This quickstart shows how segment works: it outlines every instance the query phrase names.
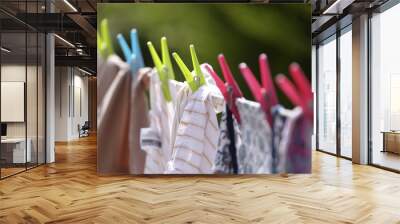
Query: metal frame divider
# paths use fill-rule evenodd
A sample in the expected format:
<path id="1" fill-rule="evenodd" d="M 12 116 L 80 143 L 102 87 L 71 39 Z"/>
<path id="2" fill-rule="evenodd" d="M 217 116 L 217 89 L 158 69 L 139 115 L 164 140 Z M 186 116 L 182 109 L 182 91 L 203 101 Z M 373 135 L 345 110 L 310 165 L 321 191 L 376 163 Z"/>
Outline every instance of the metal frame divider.
<path id="1" fill-rule="evenodd" d="M 25 90 L 24 97 L 24 112 L 25 132 L 25 171 L 26 171 L 28 166 L 27 165 L 28 158 L 27 151 L 28 144 L 27 139 L 27 134 L 28 130 L 27 125 L 28 127 L 27 114 L 27 87 L 28 75 L 27 77 L 28 69 L 28 27 L 26 23 L 25 24 L 25 85 L 24 92 Z M 25 0 L 25 21 L 27 21 L 27 0 Z"/>
<path id="2" fill-rule="evenodd" d="M 351 161 L 352 158 L 342 155 L 341 150 L 341 126 L 340 105 L 341 101 L 340 90 L 341 70 L 340 59 L 341 61 L 340 54 L 340 39 L 342 32 L 347 26 L 340 29 L 338 26 L 336 31 L 334 41 L 336 41 L 336 153 L 329 152 L 319 148 L 319 112 L 320 114 L 319 107 L 319 52 L 318 54 L 319 42 L 316 46 L 316 104 L 316 150 L 327 154 L 346 159 Z M 330 36 L 325 39 L 321 41 L 321 42 L 332 37 Z"/>
<path id="3" fill-rule="evenodd" d="M 1 86 L 2 74 L 1 72 L 2 68 L 1 70 L 2 64 L 1 65 L 2 58 L 2 54 L 0 50 L 0 124 L 2 124 L 1 119 Z M 1 157 L 2 147 L 0 143 L 0 181 L 2 178 L 2 169 L 1 164 L 2 164 L 1 160 L 2 161 Z M 0 23 L 0 48 L 2 45 L 2 31 L 1 33 L 2 27 L 2 23 Z"/>
<path id="4" fill-rule="evenodd" d="M 340 41 L 341 31 L 337 26 L 336 35 L 336 155 L 340 157 L 341 157 L 341 130 L 340 105 L 341 101 L 340 92 L 340 86 L 341 70 L 340 59 L 341 61 L 340 54 Z"/>
<path id="5" fill-rule="evenodd" d="M 338 32 L 335 32 L 337 33 L 331 35 L 323 40 L 317 43 L 316 54 L 316 106 L 316 123 L 317 121 L 316 128 L 316 151 L 322 152 L 330 155 L 337 156 L 338 156 L 338 147 L 337 140 L 338 142 L 337 136 L 336 137 L 336 154 L 331 152 L 329 152 L 319 148 L 319 112 L 320 114 L 319 107 L 319 56 L 319 51 L 318 51 L 320 43 L 330 38 L 334 35 L 335 35 L 335 39 L 331 41 L 336 41 L 336 70 L 338 70 L 338 53 L 337 55 L 338 49 Z M 337 104 L 338 98 L 338 94 L 337 90 L 338 88 L 338 84 L 337 79 L 336 82 L 336 104 Z M 337 116 L 336 118 L 336 135 L 337 135 L 337 131 L 338 127 Z M 338 71 L 336 71 L 336 79 L 338 75 Z M 337 115 L 337 105 L 336 106 L 336 117 Z"/>
<path id="6" fill-rule="evenodd" d="M 368 49 L 367 62 L 368 69 L 367 70 L 368 93 L 367 97 L 368 117 L 368 122 L 367 126 L 368 130 L 368 159 L 367 164 L 374 167 L 397 173 L 400 173 L 400 170 L 394 169 L 373 163 L 373 152 L 372 129 L 372 83 L 372 59 L 371 59 L 373 51 L 372 46 L 372 28 L 371 21 L 373 12 L 383 12 L 399 3 L 400 5 L 400 0 L 390 0 L 375 9 L 371 9 L 367 11 L 368 15 L 368 24 L 367 39 L 368 43 L 367 45 Z M 319 104 L 319 62 L 319 53 L 318 49 L 320 44 L 320 42 L 316 44 L 316 108 L 316 150 L 327 154 L 350 160 L 353 159 L 342 155 L 341 154 L 341 148 L 340 141 L 341 143 L 340 135 L 341 131 L 340 114 L 340 78 L 341 73 L 340 68 L 340 36 L 342 35 L 341 31 L 346 28 L 345 27 L 336 32 L 336 41 L 337 55 L 336 59 L 337 77 L 336 83 L 337 87 L 336 100 L 337 103 L 336 108 L 337 113 L 336 118 L 337 135 L 336 140 L 336 147 L 337 145 L 336 153 L 327 152 L 319 148 L 319 115 L 320 111 L 318 110 Z M 328 36 L 325 40 L 329 38 Z"/>
<path id="7" fill-rule="evenodd" d="M 27 170 L 32 169 L 38 167 L 47 163 L 47 142 L 46 138 L 47 134 L 47 109 L 47 84 L 46 80 L 47 76 L 47 32 L 44 32 L 44 36 L 42 44 L 44 44 L 44 49 L 42 57 L 44 60 L 44 67 L 42 70 L 42 79 L 44 79 L 44 97 L 43 101 L 44 105 L 44 137 L 43 135 L 44 143 L 44 148 L 43 152 L 44 162 L 39 164 L 39 98 L 39 81 L 38 83 L 39 71 L 38 67 L 39 65 L 39 34 L 40 30 L 35 29 L 24 22 L 25 28 L 25 73 L 24 96 L 24 104 L 25 108 L 24 112 L 25 132 L 25 169 L 3 177 L 0 166 L 0 180 L 2 180 L 27 171 Z M 37 144 L 36 159 L 36 163 L 33 167 L 28 167 L 27 158 L 28 160 L 27 150 L 28 144 L 27 140 L 28 136 L 28 131 L 27 124 L 28 126 L 27 111 L 27 92 L 28 56 L 28 28 L 33 29 L 36 33 L 36 94 L 36 105 L 37 103 L 36 111 L 36 115 L 37 119 L 36 124 L 36 140 Z M 27 18 L 27 6 L 28 0 L 25 0 L 25 22 Z M 39 12 L 39 5 L 38 7 L 39 0 L 36 0 L 36 11 Z M 2 44 L 2 32 L 0 32 L 0 47 Z M 1 65 L 2 57 L 0 52 L 0 69 Z M 1 143 L 0 145 L 0 159 L 1 157 Z M 1 81 L 1 68 L 0 70 L 0 83 Z M 1 90 L 0 92 L 0 103 L 1 101 Z M 0 124 L 1 122 L 1 113 L 0 115 Z M 45 10 L 47 12 L 47 6 Z M 48 0 L 45 1 L 46 4 Z"/>
<path id="8" fill-rule="evenodd" d="M 367 37 L 368 41 L 367 46 L 368 44 L 367 64 L 368 64 L 367 75 L 368 91 L 367 89 L 368 94 L 367 98 L 367 106 L 368 110 L 367 112 L 368 122 L 367 126 L 368 138 L 368 151 L 367 162 L 370 166 L 372 163 L 372 155 L 373 151 L 372 146 L 372 112 L 371 114 L 372 108 L 372 102 L 371 104 L 372 97 L 371 95 L 372 91 L 372 87 L 371 82 L 372 78 L 371 75 L 372 67 L 371 63 L 372 47 L 372 41 L 371 24 L 372 14 L 370 10 L 368 13 L 368 22 L 367 20 L 368 26 L 368 35 Z"/>
<path id="9" fill-rule="evenodd" d="M 316 45 L 315 56 L 315 62 L 316 66 L 315 71 L 316 72 L 315 79 L 316 83 L 315 84 L 315 90 L 316 88 L 315 95 L 316 93 L 315 100 L 316 100 L 315 104 L 316 108 L 315 110 L 316 116 L 315 114 L 316 119 L 315 122 L 316 122 L 315 126 L 316 130 L 315 136 L 316 136 L 315 142 L 316 146 L 316 150 L 320 151 L 319 150 L 319 109 L 318 111 L 319 105 L 319 66 L 319 62 L 318 64 L 319 58 L 319 44 Z"/>

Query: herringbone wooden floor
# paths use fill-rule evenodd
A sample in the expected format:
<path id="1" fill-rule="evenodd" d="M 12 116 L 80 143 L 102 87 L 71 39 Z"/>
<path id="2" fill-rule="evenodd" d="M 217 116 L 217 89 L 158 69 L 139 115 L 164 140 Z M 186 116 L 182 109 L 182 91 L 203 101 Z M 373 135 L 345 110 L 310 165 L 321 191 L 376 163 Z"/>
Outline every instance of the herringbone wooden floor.
<path id="1" fill-rule="evenodd" d="M 313 175 L 273 176 L 251 176 L 229 177 L 225 176 L 155 177 L 134 177 L 130 176 L 108 177 L 100 177 L 96 175 L 96 139 L 92 137 L 67 144 L 58 144 L 56 148 L 57 163 L 40 167 L 7 179 L 0 181 L 0 223 L 172 223 L 381 223 L 400 223 L 400 175 L 368 166 L 352 165 L 350 161 L 336 158 L 316 151 L 313 155 Z"/>

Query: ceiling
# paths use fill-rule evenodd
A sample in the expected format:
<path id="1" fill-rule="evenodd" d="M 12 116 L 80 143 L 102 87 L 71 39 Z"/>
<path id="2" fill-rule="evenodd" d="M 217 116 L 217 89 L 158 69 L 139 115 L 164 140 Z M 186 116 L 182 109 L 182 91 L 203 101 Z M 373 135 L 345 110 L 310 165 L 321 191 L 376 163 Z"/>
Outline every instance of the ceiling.
<path id="1" fill-rule="evenodd" d="M 96 28 L 97 24 L 96 15 L 96 0 L 47 0 L 47 5 L 45 0 L 0 0 L 0 18 L 3 42 L 3 45 L 14 50 L 6 55 L 10 58 L 22 58 L 22 55 L 26 55 L 25 48 L 25 35 L 18 34 L 27 30 L 40 33 L 47 32 L 51 32 L 57 34 L 55 38 L 55 43 L 56 65 L 69 65 L 78 66 L 94 73 L 96 69 Z M 31 52 L 36 51 L 36 47 L 28 44 L 27 51 L 29 57 Z M 28 33 L 27 40 L 32 39 Z"/>
<path id="2" fill-rule="evenodd" d="M 341 29 L 348 25 L 352 23 L 352 18 L 366 12 L 371 11 L 385 3 L 389 0 L 312 0 L 313 8 L 312 31 L 313 44 L 315 44 L 328 37 L 335 33 L 336 31 Z"/>

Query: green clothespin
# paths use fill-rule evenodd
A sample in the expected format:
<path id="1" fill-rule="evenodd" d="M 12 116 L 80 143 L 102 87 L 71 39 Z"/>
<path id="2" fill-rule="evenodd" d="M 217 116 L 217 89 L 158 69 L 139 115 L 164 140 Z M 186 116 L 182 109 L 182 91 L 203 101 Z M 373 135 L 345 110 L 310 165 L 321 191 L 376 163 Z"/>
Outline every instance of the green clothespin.
<path id="1" fill-rule="evenodd" d="M 190 45 L 190 50 L 192 61 L 194 72 L 193 70 L 193 74 L 184 63 L 180 57 L 175 51 L 173 54 L 173 56 L 184 76 L 188 84 L 192 91 L 193 92 L 194 92 L 200 88 L 201 86 L 206 84 L 205 80 L 204 75 L 201 70 L 199 62 L 196 54 L 194 45 Z"/>
<path id="2" fill-rule="evenodd" d="M 97 43 L 100 55 L 104 58 L 106 58 L 110 55 L 114 53 L 114 51 L 111 40 L 109 32 L 108 24 L 108 20 L 107 19 L 103 19 L 101 22 L 100 27 L 100 32 L 101 33 L 97 32 Z"/>
<path id="3" fill-rule="evenodd" d="M 149 49 L 156 68 L 160 78 L 161 84 L 162 89 L 164 97 L 167 102 L 170 102 L 172 99 L 169 88 L 169 84 L 168 80 L 174 80 L 175 76 L 172 65 L 169 53 L 169 51 L 166 37 L 162 37 L 161 40 L 161 48 L 162 60 L 161 60 L 154 47 L 150 41 L 147 43 Z"/>

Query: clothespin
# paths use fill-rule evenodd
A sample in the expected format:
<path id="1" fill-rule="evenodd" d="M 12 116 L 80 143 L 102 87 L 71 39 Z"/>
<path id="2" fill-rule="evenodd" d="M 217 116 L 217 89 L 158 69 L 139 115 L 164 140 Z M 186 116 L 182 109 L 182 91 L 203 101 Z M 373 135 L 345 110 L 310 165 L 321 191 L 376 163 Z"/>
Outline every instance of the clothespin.
<path id="1" fill-rule="evenodd" d="M 271 101 L 271 105 L 273 106 L 278 104 L 278 100 L 276 92 L 271 75 L 271 74 L 268 61 L 267 59 L 267 55 L 263 53 L 259 57 L 259 67 L 261 75 L 261 79 L 264 90 L 265 88 L 267 92 L 268 101 L 269 100 Z"/>
<path id="2" fill-rule="evenodd" d="M 97 42 L 100 55 L 104 58 L 106 58 L 110 55 L 114 53 L 114 51 L 111 40 L 109 32 L 108 21 L 107 19 L 103 19 L 101 22 L 100 27 L 100 32 L 101 33 L 97 32 Z"/>
<path id="3" fill-rule="evenodd" d="M 271 110 L 272 107 L 278 104 L 278 100 L 277 98 L 275 89 L 272 80 L 268 63 L 266 54 L 261 54 L 259 57 L 259 64 L 261 76 L 262 86 L 259 83 L 250 69 L 244 62 L 239 65 L 240 70 L 246 81 L 256 101 L 260 103 L 261 107 L 265 113 L 268 121 L 271 126 L 273 125 L 273 120 Z"/>
<path id="4" fill-rule="evenodd" d="M 188 84 L 192 91 L 193 92 L 194 92 L 200 88 L 201 86 L 206 84 L 204 76 L 202 73 L 198 59 L 196 54 L 194 45 L 190 44 L 190 50 L 192 61 L 194 71 L 190 72 L 188 68 L 184 63 L 178 54 L 175 52 L 172 54 L 179 67 L 183 74 Z"/>
<path id="5" fill-rule="evenodd" d="M 212 68 L 208 65 L 206 65 L 206 68 L 211 75 L 215 81 L 223 96 L 228 105 L 229 108 L 232 112 L 239 124 L 240 122 L 240 116 L 237 108 L 235 103 L 236 99 L 242 97 L 243 95 L 239 87 L 234 78 L 227 62 L 223 54 L 218 55 L 218 60 L 224 77 L 226 81 L 226 83 L 223 82 Z"/>
<path id="6" fill-rule="evenodd" d="M 288 80 L 286 76 L 280 73 L 276 78 L 277 83 L 280 88 L 294 105 L 302 108 L 305 115 L 309 120 L 313 120 L 313 114 L 312 103 L 313 97 L 310 84 L 300 67 L 297 63 L 292 63 L 289 67 L 289 71 L 297 87 L 297 89 L 292 82 Z"/>
<path id="7" fill-rule="evenodd" d="M 117 39 L 123 52 L 126 62 L 130 64 L 131 66 L 132 75 L 135 75 L 140 68 L 144 67 L 144 63 L 140 48 L 140 46 L 136 29 L 132 29 L 130 35 L 131 41 L 131 45 L 132 49 L 129 47 L 125 39 L 122 34 L 117 34 Z"/>
<path id="8" fill-rule="evenodd" d="M 311 86 L 300 66 L 296 63 L 292 63 L 289 67 L 289 71 L 302 96 L 306 99 L 308 100 L 313 99 L 313 95 L 311 90 Z"/>
<path id="9" fill-rule="evenodd" d="M 161 48 L 162 60 L 161 60 L 156 51 L 150 40 L 147 44 L 155 66 L 157 71 L 158 72 L 162 87 L 163 94 L 166 101 L 170 102 L 172 99 L 169 87 L 169 81 L 167 80 L 174 80 L 175 76 L 172 65 L 169 53 L 169 51 L 166 37 L 162 37 L 161 40 Z"/>

